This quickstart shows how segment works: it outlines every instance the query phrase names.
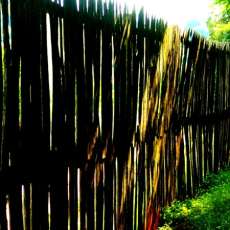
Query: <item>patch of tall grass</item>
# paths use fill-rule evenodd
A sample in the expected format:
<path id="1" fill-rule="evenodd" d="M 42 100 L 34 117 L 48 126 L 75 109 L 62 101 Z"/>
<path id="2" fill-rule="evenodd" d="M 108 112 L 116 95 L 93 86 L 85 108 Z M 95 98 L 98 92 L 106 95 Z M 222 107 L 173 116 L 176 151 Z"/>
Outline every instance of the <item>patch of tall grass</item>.
<path id="1" fill-rule="evenodd" d="M 230 229 L 230 170 L 229 168 L 219 172 L 218 174 L 209 174 L 204 181 L 197 191 L 197 195 L 193 198 L 182 201 L 176 201 L 172 203 L 170 207 L 166 207 L 162 212 L 161 221 L 162 227 L 159 227 L 160 230 L 179 229 L 191 229 L 204 230 L 221 229 L 225 230 Z"/>

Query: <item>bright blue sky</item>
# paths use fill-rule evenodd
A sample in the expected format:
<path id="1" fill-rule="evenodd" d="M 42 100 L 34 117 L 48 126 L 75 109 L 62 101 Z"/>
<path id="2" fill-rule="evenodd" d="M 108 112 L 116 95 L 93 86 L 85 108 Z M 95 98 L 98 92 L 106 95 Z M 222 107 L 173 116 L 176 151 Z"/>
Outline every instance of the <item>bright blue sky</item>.
<path id="1" fill-rule="evenodd" d="M 140 9 L 143 5 L 149 15 L 150 14 L 157 17 L 162 18 L 167 21 L 170 25 L 175 24 L 179 26 L 180 28 L 185 29 L 188 24 L 193 25 L 195 29 L 202 30 L 207 30 L 206 23 L 209 16 L 210 12 L 209 6 L 212 0 L 114 0 L 117 2 L 122 4 L 126 3 L 131 10 L 135 4 L 136 9 Z"/>

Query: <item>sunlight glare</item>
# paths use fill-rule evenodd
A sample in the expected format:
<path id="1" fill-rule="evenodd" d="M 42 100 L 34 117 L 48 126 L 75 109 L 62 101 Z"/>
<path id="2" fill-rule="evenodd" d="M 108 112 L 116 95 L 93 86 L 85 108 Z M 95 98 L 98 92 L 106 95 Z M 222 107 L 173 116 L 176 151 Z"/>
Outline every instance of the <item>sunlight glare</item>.
<path id="1" fill-rule="evenodd" d="M 137 0 L 116 0 L 117 3 L 122 5 L 126 4 L 130 11 L 134 8 L 134 4 L 136 10 L 140 10 L 142 5 L 147 13 L 147 14 L 158 18 L 162 18 L 167 21 L 170 25 L 175 24 L 182 28 L 184 28 L 188 22 L 192 20 L 196 20 L 202 22 L 206 22 L 207 19 L 210 13 L 209 7 L 211 0 L 172 0 L 141 0 L 143 1 Z"/>

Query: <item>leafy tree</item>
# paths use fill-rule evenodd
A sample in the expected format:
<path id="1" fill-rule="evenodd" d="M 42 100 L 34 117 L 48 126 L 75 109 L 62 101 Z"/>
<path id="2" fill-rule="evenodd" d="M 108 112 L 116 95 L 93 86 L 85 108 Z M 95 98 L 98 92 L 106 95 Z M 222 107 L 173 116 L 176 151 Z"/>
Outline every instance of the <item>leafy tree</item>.
<path id="1" fill-rule="evenodd" d="M 212 9 L 211 16 L 208 20 L 208 22 L 207 22 L 211 40 L 220 41 L 230 41 L 230 0 L 214 0 L 214 4 L 212 5 Z"/>

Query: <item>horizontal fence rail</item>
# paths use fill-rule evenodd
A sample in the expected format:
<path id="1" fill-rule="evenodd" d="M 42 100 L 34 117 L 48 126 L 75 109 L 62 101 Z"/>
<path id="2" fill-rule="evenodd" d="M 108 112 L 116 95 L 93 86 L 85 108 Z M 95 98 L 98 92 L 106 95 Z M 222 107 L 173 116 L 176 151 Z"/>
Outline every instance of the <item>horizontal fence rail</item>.
<path id="1" fill-rule="evenodd" d="M 230 51 L 229 44 L 221 45 L 209 43 L 191 31 L 181 33 L 177 27 L 168 27 L 163 21 L 146 16 L 143 10 L 130 13 L 112 2 L 104 3 L 100 0 L 77 1 L 71 0 L 58 1 L 42 0 L 0 0 L 0 168 L 0 230 L 38 230 L 49 229 L 53 230 L 108 229 L 155 229 L 159 221 L 161 208 L 177 198 L 183 198 L 194 194 L 194 190 L 208 172 L 217 171 L 223 166 L 230 165 Z"/>

